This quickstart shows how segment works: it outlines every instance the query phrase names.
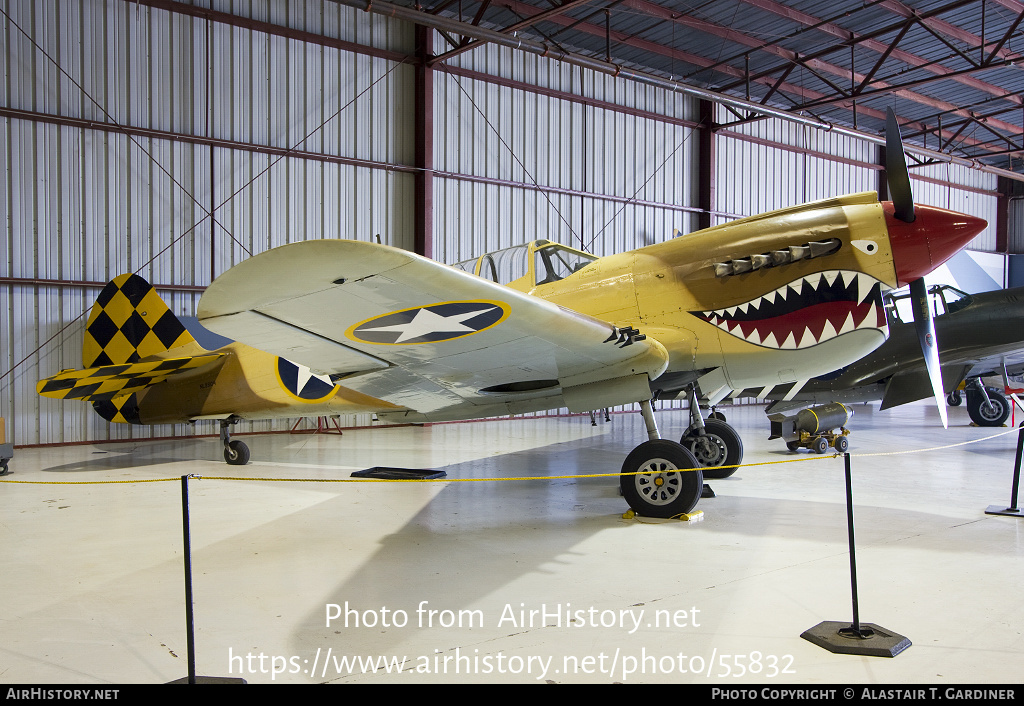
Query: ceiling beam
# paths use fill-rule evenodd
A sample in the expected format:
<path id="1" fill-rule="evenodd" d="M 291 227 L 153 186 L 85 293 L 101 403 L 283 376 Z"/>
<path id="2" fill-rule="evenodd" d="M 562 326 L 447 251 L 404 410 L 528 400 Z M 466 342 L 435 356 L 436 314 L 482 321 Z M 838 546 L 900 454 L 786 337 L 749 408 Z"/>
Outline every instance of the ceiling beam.
<path id="1" fill-rule="evenodd" d="M 970 119 L 971 113 L 962 107 L 911 91 L 901 85 L 895 85 L 880 81 L 869 85 L 869 80 L 880 64 L 866 75 L 855 72 L 851 75 L 849 69 L 826 62 L 820 59 L 802 59 L 792 51 L 773 43 L 768 43 L 736 30 L 670 10 L 646 0 L 624 0 L 623 6 L 665 21 L 670 21 L 700 32 L 720 37 L 729 41 L 777 56 L 790 62 L 798 63 L 811 71 L 818 71 L 859 82 L 860 86 L 852 93 L 838 90 L 836 86 L 821 76 L 817 77 L 837 91 L 833 100 L 824 95 L 801 107 L 810 107 L 831 102 L 848 102 L 859 98 L 868 85 L 874 86 L 873 95 L 890 91 L 903 98 L 944 112 Z M 1022 135 L 1022 129 L 1013 123 L 997 120 L 991 122 L 990 126 L 1003 130 L 1012 135 Z M 894 41 L 888 45 L 872 40 L 862 40 L 873 41 L 884 48 L 882 59 L 897 52 Z M 744 83 L 747 76 L 743 75 L 743 80 L 724 86 L 721 90 L 735 89 Z M 873 114 L 861 106 L 860 113 L 885 118 L 881 111 Z M 707 66 L 717 70 L 729 64 L 720 62 Z M 900 36 L 907 31 L 912 23 L 908 20 L 903 25 Z M 788 76 L 788 70 L 780 66 L 774 71 L 783 70 L 782 81 Z M 786 89 L 773 83 L 770 93 Z M 935 75 L 936 80 L 952 70 L 948 69 Z M 1006 98 L 1007 93 L 1000 90 L 997 97 Z M 1021 97 L 1013 95 L 1018 103 Z"/>
<path id="2" fill-rule="evenodd" d="M 961 28 L 936 17 L 929 17 L 923 22 L 936 31 L 959 40 L 973 47 L 977 47 L 983 44 L 982 38 Z M 907 18 L 919 16 L 918 12 L 908 7 L 898 0 L 886 0 L 878 5 L 901 17 Z M 1024 60 L 1024 55 L 1004 49 L 999 49 L 999 56 L 1004 59 L 1013 60 Z M 1024 11 L 1024 6 L 1017 2 L 998 2 L 1003 6 L 1017 13 Z"/>
<path id="3" fill-rule="evenodd" d="M 500 31 L 506 34 L 511 34 L 519 30 L 533 25 L 544 20 L 553 18 L 563 14 L 576 7 L 589 4 L 596 0 L 567 0 L 562 4 L 531 16 L 527 19 L 516 23 L 505 28 Z M 431 64 L 442 63 L 453 57 L 486 43 L 482 40 L 473 40 L 443 54 L 437 55 L 429 60 Z M 479 20 L 475 20 L 472 24 L 477 25 Z"/>
<path id="4" fill-rule="evenodd" d="M 694 86 L 659 75 L 577 53 L 565 51 L 546 43 L 523 37 L 512 37 L 499 32 L 481 27 L 475 27 L 451 18 L 436 16 L 422 11 L 381 0 L 336 0 L 340 4 L 391 17 L 397 20 L 430 26 L 440 30 L 449 31 L 599 72 L 726 105 L 791 122 L 848 136 L 875 144 L 885 144 L 885 137 L 833 124 L 814 117 L 801 115 L 770 106 L 763 106 L 745 99 Z M 908 153 L 964 166 L 1019 181 L 1024 181 L 1024 175 L 1011 171 L 911 144 L 905 144 Z"/>
<path id="5" fill-rule="evenodd" d="M 784 6 L 774 0 L 739 0 L 749 5 L 753 6 L 838 38 L 846 42 L 855 41 L 858 46 L 880 53 L 886 52 L 890 45 L 877 39 L 866 39 L 855 33 L 811 15 Z M 938 75 L 951 74 L 954 70 L 904 50 L 892 49 L 891 54 L 892 58 Z M 1018 95 L 1007 97 L 1005 90 L 992 84 L 970 76 L 958 76 L 951 79 L 964 85 L 989 94 L 1002 97 L 1009 101 L 1018 105 L 1024 105 L 1024 98 Z M 973 46 L 977 46 L 981 39 L 966 32 Z M 1017 55 L 1003 52 L 1002 58 L 1012 59 Z M 909 12 L 900 16 L 908 18 L 912 16 Z M 887 10 L 893 3 L 886 2 Z M 934 24 L 926 20 L 934 29 Z"/>

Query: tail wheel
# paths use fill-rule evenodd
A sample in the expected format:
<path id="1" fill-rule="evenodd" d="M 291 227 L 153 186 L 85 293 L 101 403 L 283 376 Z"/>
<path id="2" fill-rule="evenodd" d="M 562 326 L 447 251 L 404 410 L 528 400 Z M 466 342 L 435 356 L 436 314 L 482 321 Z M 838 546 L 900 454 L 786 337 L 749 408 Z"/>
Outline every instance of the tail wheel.
<path id="1" fill-rule="evenodd" d="M 669 440 L 658 439 L 645 442 L 634 449 L 623 462 L 620 484 L 623 496 L 637 514 L 648 517 L 671 518 L 690 512 L 700 499 L 703 488 L 702 470 L 691 452 L 681 445 Z"/>
<path id="2" fill-rule="evenodd" d="M 231 441 L 225 446 L 224 453 L 224 459 L 230 465 L 246 465 L 250 458 L 250 451 L 246 444 L 240 441 Z"/>
<path id="3" fill-rule="evenodd" d="M 704 422 L 705 434 L 701 436 L 697 430 L 681 437 L 680 443 L 692 453 L 703 469 L 703 477 L 711 479 L 720 479 L 729 477 L 735 473 L 737 465 L 742 463 L 743 447 L 741 438 L 733 427 L 720 419 L 710 417 Z"/>

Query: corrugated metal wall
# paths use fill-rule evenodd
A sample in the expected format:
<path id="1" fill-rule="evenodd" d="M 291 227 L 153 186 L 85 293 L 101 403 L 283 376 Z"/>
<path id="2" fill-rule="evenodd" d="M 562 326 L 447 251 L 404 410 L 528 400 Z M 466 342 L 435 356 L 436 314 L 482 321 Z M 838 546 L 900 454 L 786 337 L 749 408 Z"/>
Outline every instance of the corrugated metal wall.
<path id="1" fill-rule="evenodd" d="M 236 261 L 280 244 L 316 237 L 374 238 L 412 250 L 414 219 L 413 27 L 323 0 L 298 2 L 210 0 L 209 7 L 224 15 L 206 19 L 123 0 L 1 0 L 0 54 L 7 66 L 0 107 L 0 409 L 17 444 L 30 444 L 191 434 L 190 428 L 108 426 L 85 404 L 44 399 L 34 393 L 37 379 L 80 364 L 84 320 L 102 283 L 124 271 L 137 271 L 159 286 L 175 313 L 193 315 L 201 288 Z M 697 160 L 696 106 L 690 98 L 503 48 L 485 45 L 434 71 L 434 257 L 449 263 L 541 236 L 604 255 L 664 240 L 696 228 Z M 719 132 L 716 142 L 716 222 L 841 193 L 875 189 L 874 146 L 771 120 Z M 967 189 L 928 185 L 917 190 L 922 204 L 948 199 L 954 207 L 984 216 L 995 207 L 989 181 L 967 171 L 944 176 Z M 282 421 L 240 426 L 239 432 L 288 428 Z M 360 416 L 341 423 L 366 423 Z"/>
<path id="2" fill-rule="evenodd" d="M 862 141 L 774 119 L 764 119 L 724 129 L 717 133 L 716 146 L 716 192 L 720 214 L 715 222 L 720 223 L 728 220 L 843 194 L 877 189 L 877 177 L 873 168 L 875 147 Z M 720 108 L 716 119 L 724 124 L 736 119 L 734 115 Z"/>
<path id="3" fill-rule="evenodd" d="M 240 259 L 286 242 L 323 237 L 373 238 L 412 249 L 412 106 L 412 68 L 406 63 L 259 30 L 265 22 L 408 55 L 412 50 L 412 27 L 321 0 L 294 2 L 214 3 L 215 10 L 250 13 L 252 28 L 208 20 L 119 0 L 5 0 L 1 52 L 7 67 L 0 126 L 0 223 L 0 277 L 24 280 L 0 285 L 2 360 L 0 364 L 0 414 L 8 419 L 8 432 L 18 444 L 174 435 L 192 430 L 106 424 L 85 404 L 39 398 L 34 391 L 37 379 L 80 364 L 84 322 L 100 287 L 65 285 L 61 281 L 102 283 L 123 272 L 136 272 L 157 285 L 176 313 L 194 315 L 198 294 L 164 287 L 201 287 Z"/>
<path id="4" fill-rule="evenodd" d="M 455 58 L 455 70 L 438 69 L 435 73 L 435 168 L 441 173 L 435 184 L 435 234 L 435 258 L 453 262 L 540 237 L 604 255 L 671 238 L 675 229 L 688 231 L 693 210 L 692 161 L 696 145 L 691 128 L 664 119 L 693 120 L 693 101 L 683 96 L 491 45 Z M 476 78 L 479 74 L 506 79 L 510 86 Z M 592 99 L 590 105 L 575 98 Z"/>
<path id="5" fill-rule="evenodd" d="M 1014 253 L 1024 253 L 1024 197 L 1018 196 L 1010 199 L 1008 210 L 1008 244 L 1009 252 Z"/>
<path id="6" fill-rule="evenodd" d="M 940 207 L 988 219 L 988 227 L 967 245 L 970 250 L 996 251 L 997 209 L 997 185 L 998 177 L 965 167 L 951 164 L 937 164 L 914 169 L 912 173 L 912 183 L 916 203 Z"/>
<path id="7" fill-rule="evenodd" d="M 852 192 L 876 190 L 879 172 L 877 146 L 860 140 L 773 119 L 764 119 L 719 132 L 717 159 L 719 222 L 742 216 Z M 968 167 L 950 164 L 919 165 L 911 157 L 908 161 L 915 202 L 951 209 L 987 219 L 990 225 L 969 244 L 969 250 L 996 251 L 997 177 Z M 728 121 L 731 114 L 719 109 L 718 120 Z"/>

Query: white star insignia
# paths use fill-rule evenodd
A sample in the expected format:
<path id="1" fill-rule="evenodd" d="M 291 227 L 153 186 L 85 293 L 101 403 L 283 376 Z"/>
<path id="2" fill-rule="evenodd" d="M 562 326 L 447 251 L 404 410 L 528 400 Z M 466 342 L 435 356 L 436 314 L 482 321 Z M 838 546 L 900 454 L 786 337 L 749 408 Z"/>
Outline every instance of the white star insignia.
<path id="1" fill-rule="evenodd" d="M 327 377 L 315 374 L 307 367 L 299 364 L 295 364 L 297 371 L 296 392 L 300 396 L 310 379 L 316 379 L 331 388 L 334 388 L 334 383 Z"/>
<path id="2" fill-rule="evenodd" d="M 362 332 L 381 331 L 397 332 L 400 334 L 394 343 L 399 343 L 437 333 L 456 334 L 476 332 L 478 330 L 461 323 L 478 316 L 488 310 L 477 310 L 466 313 L 460 313 L 449 316 L 441 316 L 426 309 L 419 309 L 412 320 L 404 324 L 400 324 L 375 328 L 363 328 Z"/>

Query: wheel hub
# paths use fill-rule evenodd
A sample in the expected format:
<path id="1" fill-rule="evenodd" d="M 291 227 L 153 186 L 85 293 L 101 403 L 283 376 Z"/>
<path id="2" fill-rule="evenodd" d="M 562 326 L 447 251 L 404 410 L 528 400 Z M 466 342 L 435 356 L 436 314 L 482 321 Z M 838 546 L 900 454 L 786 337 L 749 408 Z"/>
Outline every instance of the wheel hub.
<path id="1" fill-rule="evenodd" d="M 648 461 L 635 476 L 635 488 L 651 505 L 666 505 L 674 501 L 681 491 L 681 475 L 674 464 L 664 459 L 659 458 Z"/>
<path id="2" fill-rule="evenodd" d="M 725 444 L 719 437 L 709 434 L 695 436 L 689 446 L 690 450 L 694 455 L 702 467 L 718 466 L 723 464 L 727 455 L 727 449 Z"/>

